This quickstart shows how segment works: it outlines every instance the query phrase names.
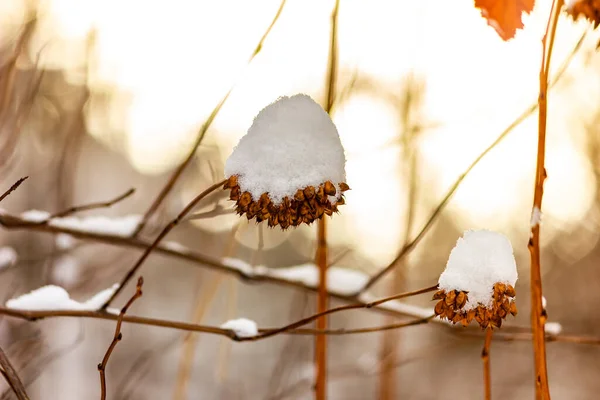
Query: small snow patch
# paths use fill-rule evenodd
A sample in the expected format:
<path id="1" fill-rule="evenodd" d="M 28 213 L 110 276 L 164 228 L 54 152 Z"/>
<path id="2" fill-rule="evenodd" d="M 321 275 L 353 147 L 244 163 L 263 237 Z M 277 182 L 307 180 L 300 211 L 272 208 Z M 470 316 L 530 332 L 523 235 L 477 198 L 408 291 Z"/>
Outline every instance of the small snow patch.
<path id="1" fill-rule="evenodd" d="M 79 277 L 79 269 L 80 271 L 79 263 L 75 257 L 70 255 L 64 255 L 57 259 L 53 267 L 52 272 L 52 276 L 54 281 L 66 286 L 71 286 L 77 282 Z"/>
<path id="2" fill-rule="evenodd" d="M 189 251 L 189 249 L 180 243 L 179 242 L 171 241 L 166 241 L 162 243 L 162 246 L 167 249 L 172 251 L 181 253 L 185 253 Z"/>
<path id="3" fill-rule="evenodd" d="M 531 220 L 530 224 L 532 228 L 533 228 L 541 224 L 542 218 L 542 213 L 540 209 L 536 206 L 532 208 Z"/>
<path id="4" fill-rule="evenodd" d="M 34 223 L 42 222 L 48 219 L 51 215 L 49 212 L 45 211 L 38 210 L 32 209 L 34 210 L 29 210 L 24 212 L 20 214 L 21 219 L 25 220 L 29 222 L 36 222 Z"/>
<path id="5" fill-rule="evenodd" d="M 512 247 L 510 241 L 502 234 L 487 230 L 467 230 L 459 240 L 451 252 L 445 269 L 439 279 L 439 288 L 448 291 L 456 290 L 468 292 L 468 301 L 464 307 L 466 311 L 475 308 L 480 304 L 489 308 L 492 304 L 493 287 L 495 283 L 509 284 L 514 287 L 518 276 Z"/>
<path id="6" fill-rule="evenodd" d="M 239 142 L 225 163 L 225 177 L 238 176 L 238 184 L 242 192 L 248 191 L 256 201 L 263 193 L 267 193 L 275 205 L 279 205 L 284 197 L 292 198 L 296 192 L 309 186 L 316 187 L 324 182 L 329 181 L 336 185 L 345 181 L 345 155 L 336 126 L 323 108 L 306 94 L 298 94 L 290 97 L 284 96 L 262 109 L 255 118 L 247 133 Z M 337 197 L 342 194 L 338 187 Z"/>
<path id="7" fill-rule="evenodd" d="M 549 322 L 545 324 L 545 330 L 546 334 L 553 335 L 558 335 L 562 332 L 562 328 L 563 329 L 561 324 L 557 322 Z"/>
<path id="8" fill-rule="evenodd" d="M 67 234 L 61 233 L 56 236 L 55 242 L 57 247 L 62 250 L 66 250 L 70 249 L 74 247 L 76 243 L 76 239 L 72 236 Z"/>
<path id="9" fill-rule="evenodd" d="M 72 216 L 61 218 L 54 218 L 49 221 L 49 225 L 57 227 L 101 234 L 105 234 L 119 236 L 129 236 L 134 232 L 142 218 L 142 215 L 128 215 L 121 217 L 91 216 L 85 217 L 76 217 Z"/>
<path id="10" fill-rule="evenodd" d="M 86 310 L 93 311 L 99 309 L 112 295 L 120 285 L 116 284 L 109 288 L 98 293 L 83 303 L 71 299 L 69 294 L 64 288 L 54 285 L 48 285 L 37 289 L 16 298 L 6 301 L 6 307 L 13 309 L 35 311 L 58 310 Z"/>
<path id="11" fill-rule="evenodd" d="M 221 325 L 221 328 L 234 331 L 237 336 L 241 338 L 246 337 L 250 337 L 258 335 L 258 330 L 257 325 L 254 321 L 244 318 L 238 318 L 240 319 L 230 320 Z"/>
<path id="12" fill-rule="evenodd" d="M 1 247 L 0 250 L 0 269 L 6 268 L 12 266 L 16 263 L 18 258 L 17 253 L 12 247 Z"/>
<path id="13" fill-rule="evenodd" d="M 270 268 L 260 265 L 255 267 L 242 260 L 235 258 L 223 258 L 222 263 L 230 267 L 243 273 L 244 275 L 256 277 L 263 276 L 269 276 L 292 282 L 300 283 L 307 287 L 316 288 L 319 283 L 319 271 L 317 266 L 312 263 L 303 264 L 291 267 L 275 268 Z M 360 271 L 339 267 L 329 267 L 327 271 L 327 286 L 330 293 L 341 295 L 351 295 L 359 292 L 369 279 L 368 275 Z"/>

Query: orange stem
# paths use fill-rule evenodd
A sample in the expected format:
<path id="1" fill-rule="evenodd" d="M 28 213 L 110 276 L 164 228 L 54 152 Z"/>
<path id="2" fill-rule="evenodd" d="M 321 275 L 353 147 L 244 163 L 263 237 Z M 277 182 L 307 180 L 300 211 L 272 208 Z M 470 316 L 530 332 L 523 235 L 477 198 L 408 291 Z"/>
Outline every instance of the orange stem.
<path id="1" fill-rule="evenodd" d="M 483 362 L 484 384 L 484 396 L 485 400 L 491 400 L 491 379 L 490 356 L 490 349 L 492 338 L 493 330 L 488 327 L 486 331 L 483 350 L 481 355 Z"/>
<path id="2" fill-rule="evenodd" d="M 317 312 L 321 313 L 327 310 L 328 306 L 327 279 L 327 254 L 326 231 L 326 218 L 321 218 L 318 223 L 318 233 L 316 263 L 319 270 L 319 283 L 317 303 Z M 326 386 L 327 376 L 326 372 L 327 366 L 327 350 L 326 335 L 318 334 L 315 338 L 315 366 L 316 370 L 315 399 L 322 400 L 326 400 Z M 316 328 L 320 330 L 327 330 L 327 316 L 321 316 L 316 321 Z"/>
<path id="3" fill-rule="evenodd" d="M 531 289 L 531 318 L 535 365 L 536 400 L 550 400 L 550 395 L 548 381 L 545 342 L 545 318 L 543 314 L 542 297 L 541 267 L 540 262 L 540 227 L 538 222 L 531 227 L 531 235 L 528 246 L 531 257 L 530 281 Z M 563 0 L 554 0 L 545 35 L 543 39 L 543 50 L 539 78 L 539 96 L 538 100 L 539 110 L 537 159 L 534 192 L 533 209 L 542 210 L 543 185 L 546 177 L 545 162 L 545 150 L 547 119 L 547 100 L 548 76 L 553 44 L 560 10 L 563 4 Z"/>

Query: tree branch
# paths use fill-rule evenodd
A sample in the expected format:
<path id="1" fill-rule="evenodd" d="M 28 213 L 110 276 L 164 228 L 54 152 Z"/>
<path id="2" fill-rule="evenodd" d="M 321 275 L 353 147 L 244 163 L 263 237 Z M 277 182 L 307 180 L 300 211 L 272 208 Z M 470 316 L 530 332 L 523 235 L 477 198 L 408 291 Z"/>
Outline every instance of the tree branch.
<path id="1" fill-rule="evenodd" d="M 67 216 L 78 212 L 90 210 L 100 208 L 107 208 L 112 206 L 118 203 L 132 195 L 136 189 L 132 188 L 115 198 L 109 201 L 92 203 L 84 205 L 76 206 L 71 207 L 64 210 L 51 215 L 48 219 L 58 218 Z"/>
<path id="2" fill-rule="evenodd" d="M 121 310 L 117 318 L 117 322 L 113 339 L 106 352 L 101 362 L 97 367 L 100 375 L 101 389 L 101 400 L 106 400 L 106 384 L 105 369 L 111 354 L 119 341 L 122 340 L 121 326 L 125 315 L 128 309 L 133 303 L 137 299 L 142 296 L 143 277 L 139 277 L 137 284 L 136 291 L 133 295 Z"/>
<path id="3" fill-rule="evenodd" d="M 223 185 L 225 180 L 214 184 L 201 193 L 192 200 L 188 204 L 177 216 L 177 217 L 166 226 L 163 229 L 152 243 L 143 253 L 134 265 L 130 269 L 122 279 L 118 287 L 101 308 L 105 310 L 124 288 L 129 281 L 141 266 L 151 253 L 158 246 L 160 242 L 174 227 L 178 225 L 181 220 L 203 199 L 208 195 Z"/>
<path id="4" fill-rule="evenodd" d="M 0 196 L 0 202 L 2 201 L 8 196 L 15 190 L 27 179 L 28 179 L 28 176 L 25 176 L 16 181 L 10 188 L 1 195 Z"/>
<path id="5" fill-rule="evenodd" d="M 186 158 L 173 173 L 167 183 L 162 189 L 144 215 L 142 220 L 133 234 L 134 238 L 142 231 L 150 218 L 156 211 L 173 188 L 183 172 L 194 157 L 198 148 L 202 142 L 208 130 L 235 87 L 235 82 L 217 104 L 202 126 L 199 132 L 196 140 Z M 267 37 L 280 16 L 286 1 L 282 1 L 273 19 L 252 53 L 248 60 L 247 65 L 249 65 L 260 52 Z"/>
<path id="6" fill-rule="evenodd" d="M 25 388 L 16 371 L 10 362 L 7 356 L 2 348 L 0 346 L 0 365 L 2 368 L 1 372 L 9 385 L 19 400 L 30 400 L 26 392 Z M 21 183 L 19 181 L 17 185 Z"/>
<path id="7" fill-rule="evenodd" d="M 457 179 L 453 184 L 437 206 L 421 229 L 411 241 L 404 245 L 395 259 L 387 266 L 374 275 L 365 285 L 362 289 L 361 293 L 365 292 L 381 279 L 398 264 L 398 262 L 412 251 L 415 246 L 420 242 L 432 226 L 446 206 L 451 198 L 467 176 L 484 157 L 493 149 L 521 123 L 534 113 L 538 106 L 538 102 L 534 103 L 520 115 L 484 150 L 477 157 Z M 549 87 L 555 86 L 564 74 L 578 50 L 579 50 L 587 33 L 584 33 L 580 38 L 557 72 L 555 77 Z"/>

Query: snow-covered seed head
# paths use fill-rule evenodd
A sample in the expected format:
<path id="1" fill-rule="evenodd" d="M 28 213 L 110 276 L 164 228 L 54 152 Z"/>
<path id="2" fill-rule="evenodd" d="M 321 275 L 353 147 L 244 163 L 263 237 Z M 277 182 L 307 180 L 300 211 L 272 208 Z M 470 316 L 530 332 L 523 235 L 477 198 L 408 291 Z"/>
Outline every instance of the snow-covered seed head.
<path id="1" fill-rule="evenodd" d="M 517 309 L 514 299 L 516 295 L 514 287 L 518 276 L 512 247 L 510 241 L 502 234 L 486 230 L 470 230 L 465 232 L 451 252 L 445 269 L 440 277 L 438 285 L 439 290 L 433 296 L 433 300 L 439 300 L 434 309 L 435 314 L 441 318 L 466 326 L 474 320 L 483 328 L 494 327 L 499 327 L 508 314 L 517 315 Z"/>
<path id="2" fill-rule="evenodd" d="M 337 206 L 345 204 L 343 192 L 350 189 L 345 182 L 345 154 L 335 125 L 323 108 L 307 95 L 299 94 L 289 97 L 282 97 L 259 112 L 245 136 L 239 142 L 225 164 L 225 175 L 227 179 L 223 189 L 230 190 L 230 199 L 236 202 L 236 212 L 258 222 L 267 221 L 269 226 L 279 226 L 283 229 L 304 223 L 309 224 L 315 220 L 338 211 Z"/>
<path id="3" fill-rule="evenodd" d="M 567 6 L 565 10 L 574 20 L 576 20 L 581 17 L 585 18 L 594 25 L 594 29 L 600 25 L 600 0 L 572 0 L 567 2 Z"/>

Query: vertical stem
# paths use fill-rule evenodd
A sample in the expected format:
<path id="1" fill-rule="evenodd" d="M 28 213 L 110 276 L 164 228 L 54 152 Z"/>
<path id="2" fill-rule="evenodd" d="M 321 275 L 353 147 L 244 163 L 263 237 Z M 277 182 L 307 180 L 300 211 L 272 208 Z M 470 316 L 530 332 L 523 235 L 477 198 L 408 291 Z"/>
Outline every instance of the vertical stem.
<path id="1" fill-rule="evenodd" d="M 550 400 L 550 395 L 548 382 L 546 358 L 544 321 L 542 302 L 542 290 L 540 256 L 540 225 L 537 223 L 532 226 L 530 239 L 528 245 L 531 257 L 530 281 L 531 287 L 531 318 L 535 365 L 536 400 Z M 548 76 L 553 44 L 560 10 L 563 4 L 563 0 L 554 0 L 547 27 L 543 40 L 543 47 L 542 58 L 539 76 L 539 96 L 538 100 L 539 110 L 537 158 L 534 191 L 533 209 L 542 210 L 543 185 L 546 177 L 545 162 L 545 150 L 547 119 L 547 100 Z"/>
<path id="2" fill-rule="evenodd" d="M 331 27 L 326 87 L 325 111 L 330 114 L 335 100 L 338 56 L 337 35 L 337 24 L 339 5 L 339 0 L 335 0 L 334 7 L 331 16 Z M 327 257 L 326 226 L 326 217 L 324 214 L 318 222 L 316 264 L 319 271 L 319 283 L 317 301 L 317 312 L 320 313 L 328 309 L 327 277 L 327 268 L 328 264 Z M 321 334 L 315 336 L 315 400 L 325 400 L 327 396 L 327 344 L 326 335 Z M 316 329 L 327 329 L 327 318 L 323 316 L 316 320 Z"/>
<path id="3" fill-rule="evenodd" d="M 328 307 L 327 282 L 327 254 L 326 231 L 326 220 L 324 217 L 318 221 L 318 234 L 316 260 L 316 264 L 319 270 L 319 283 L 317 303 L 317 312 L 324 312 Z M 326 400 L 327 364 L 327 342 L 326 344 L 327 335 L 320 334 L 315 336 L 315 366 L 316 370 L 315 399 L 322 400 Z M 316 320 L 316 328 L 322 330 L 327 329 L 327 316 L 322 316 Z"/>
<path id="4" fill-rule="evenodd" d="M 483 349 L 482 350 L 481 356 L 483 363 L 484 387 L 484 400 L 491 400 L 491 380 L 490 357 L 490 349 L 492 338 L 493 331 L 489 326 L 486 331 Z"/>

